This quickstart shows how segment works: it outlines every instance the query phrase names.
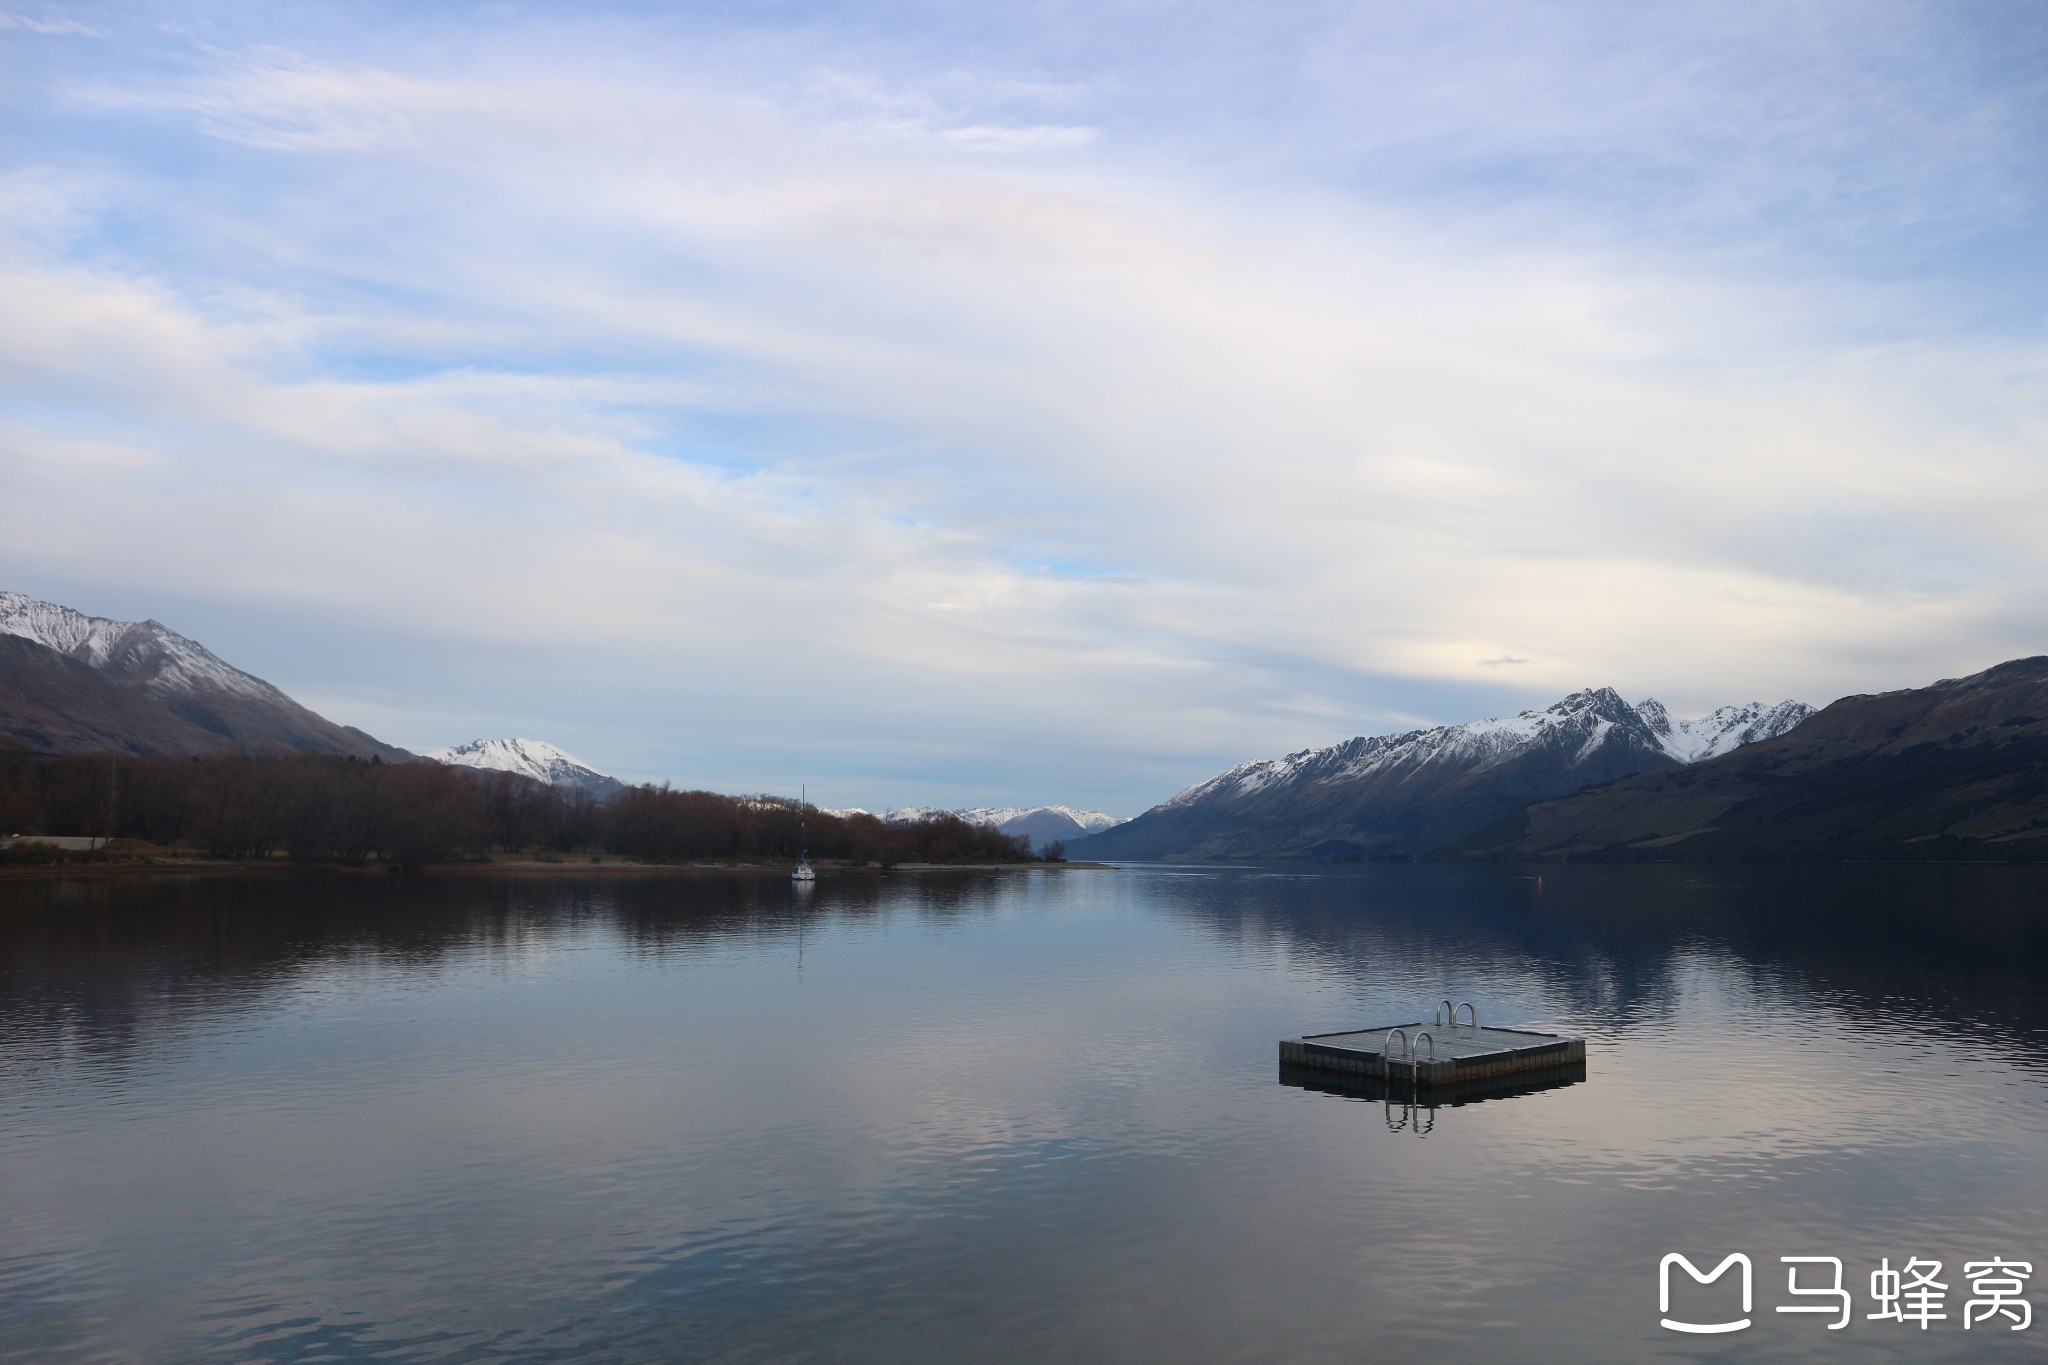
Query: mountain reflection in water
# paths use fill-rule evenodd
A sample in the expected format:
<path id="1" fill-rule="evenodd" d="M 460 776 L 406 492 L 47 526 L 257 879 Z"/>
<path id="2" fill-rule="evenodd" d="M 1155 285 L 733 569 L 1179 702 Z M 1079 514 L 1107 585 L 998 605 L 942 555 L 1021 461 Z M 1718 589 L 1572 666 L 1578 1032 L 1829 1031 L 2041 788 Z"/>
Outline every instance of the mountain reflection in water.
<path id="1" fill-rule="evenodd" d="M 1840 1255 L 1855 1286 L 1882 1257 L 2047 1259 L 2048 874 L 2031 868 L 1392 867 L 1322 871 L 1278 867 L 831 876 L 805 896 L 777 876 L 115 878 L 0 882 L 0 1358 L 683 1360 L 1356 1360 L 1360 1355 L 1537 1361 L 1695 1358 L 1701 1346 L 1657 1328 L 1655 1263 L 1666 1250 L 1756 1260 L 1759 1305 L 1781 1300 L 1777 1256 Z M 1588 1067 L 1509 1096 L 1424 1097 L 1274 1084 L 1277 1039 L 1413 1017 L 1447 994 L 1474 1001 L 1483 1020 L 1587 1036 Z M 1838 1335 L 1760 1308 L 1742 1359 L 1806 1359 L 1830 1350 L 1961 1359 L 1980 1334 L 1861 1323 Z"/>

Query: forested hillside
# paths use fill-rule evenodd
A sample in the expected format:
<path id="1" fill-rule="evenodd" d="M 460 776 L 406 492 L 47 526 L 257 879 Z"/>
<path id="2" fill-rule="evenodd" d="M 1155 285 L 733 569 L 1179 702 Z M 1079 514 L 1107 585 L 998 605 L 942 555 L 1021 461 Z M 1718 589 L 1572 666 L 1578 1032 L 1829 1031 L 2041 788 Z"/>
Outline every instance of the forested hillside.
<path id="1" fill-rule="evenodd" d="M 610 802 L 520 776 L 426 763 L 389 763 L 334 755 L 234 756 L 189 759 L 40 755 L 0 752 L 0 833 L 110 836 L 193 848 L 215 856 L 409 864 L 507 851 L 598 852 L 661 860 L 794 860 L 800 852 L 799 806 L 787 798 L 731 796 L 653 786 L 631 787 Z M 887 824 L 870 815 L 835 816 L 812 809 L 802 819 L 804 844 L 812 858 L 868 863 L 1021 861 L 1031 857 L 1023 841 L 946 814 L 913 824 Z"/>

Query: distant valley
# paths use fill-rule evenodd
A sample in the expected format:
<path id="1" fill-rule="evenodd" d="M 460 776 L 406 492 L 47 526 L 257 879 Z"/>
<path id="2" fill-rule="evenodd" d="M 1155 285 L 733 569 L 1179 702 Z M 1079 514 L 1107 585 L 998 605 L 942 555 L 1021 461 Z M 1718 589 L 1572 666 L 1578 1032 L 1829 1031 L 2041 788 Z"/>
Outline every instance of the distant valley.
<path id="1" fill-rule="evenodd" d="M 238 754 L 332 754 L 394 762 L 430 761 L 482 773 L 503 773 L 612 802 L 630 786 L 544 740 L 520 737 L 473 740 L 417 755 L 315 714 L 273 685 L 226 662 L 206 648 L 155 620 L 128 622 L 94 616 L 15 592 L 0 592 L 0 745 L 40 754 L 116 753 L 137 757 L 211 757 Z M 902 808 L 882 814 L 884 822 L 904 826 L 945 814 L 1029 840 L 1034 851 L 1053 841 L 1070 842 L 1118 824 L 1113 816 L 1061 806 L 1034 807 Z"/>
<path id="2" fill-rule="evenodd" d="M 1063 805 L 1036 807 L 975 807 L 958 809 L 909 807 L 886 811 L 881 818 L 890 823 L 917 823 L 938 815 L 954 815 L 973 824 L 993 826 L 1004 834 L 1028 839 L 1032 852 L 1040 852 L 1053 841 L 1070 847 L 1078 840 L 1122 824 L 1118 818 L 1101 812 L 1076 810 Z"/>

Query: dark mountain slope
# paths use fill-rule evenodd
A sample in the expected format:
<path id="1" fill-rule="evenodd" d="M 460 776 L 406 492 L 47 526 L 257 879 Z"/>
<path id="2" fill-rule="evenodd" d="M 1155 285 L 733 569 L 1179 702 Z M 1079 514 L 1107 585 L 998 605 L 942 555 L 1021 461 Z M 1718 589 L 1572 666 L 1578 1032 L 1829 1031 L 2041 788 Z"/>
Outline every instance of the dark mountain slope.
<path id="1" fill-rule="evenodd" d="M 49 753 L 106 752 L 184 757 L 225 753 L 233 748 L 232 742 L 181 717 L 157 701 L 112 680 L 94 668 L 27 639 L 0 634 L 0 733 L 31 751 Z"/>
<path id="2" fill-rule="evenodd" d="M 21 676 L 0 678 L 0 698 L 12 696 L 18 709 L 0 709 L 0 728 L 47 752 L 122 751 L 137 753 L 294 752 L 331 753 L 401 762 L 415 757 L 359 730 L 329 722 L 265 681 L 232 667 L 197 643 L 152 620 L 122 623 L 10 592 L 0 592 L 0 640 L 37 646 L 90 673 L 54 671 L 46 659 L 14 649 L 0 659 Z M 188 730 L 213 737 L 211 742 L 195 738 Z M 127 694 L 124 702 L 107 689 Z"/>
<path id="3" fill-rule="evenodd" d="M 2012 661 L 1968 677 L 1937 682 L 1930 687 L 1841 699 L 1789 733 L 1683 770 L 1646 774 L 1572 797 L 1536 804 L 1463 841 L 1449 853 L 1467 857 L 1727 860 L 1878 858 L 1971 858 L 2029 860 L 2048 858 L 2048 655 Z"/>

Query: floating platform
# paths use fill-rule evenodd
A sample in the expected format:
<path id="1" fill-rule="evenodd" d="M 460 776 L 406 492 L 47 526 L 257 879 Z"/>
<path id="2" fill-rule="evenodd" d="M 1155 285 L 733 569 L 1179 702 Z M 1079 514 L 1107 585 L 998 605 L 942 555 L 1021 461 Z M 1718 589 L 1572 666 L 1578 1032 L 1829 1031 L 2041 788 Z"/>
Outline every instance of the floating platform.
<path id="1" fill-rule="evenodd" d="M 1586 1061 L 1584 1039 L 1555 1034 L 1479 1026 L 1469 1005 L 1447 1006 L 1433 1023 L 1412 1023 L 1282 1040 L 1278 1055 L 1283 1068 L 1384 1081 L 1405 1081 L 1418 1086 L 1458 1085 L 1580 1065 Z M 1469 1013 L 1468 1023 L 1445 1023 L 1446 1009 L 1451 1019 Z"/>
<path id="2" fill-rule="evenodd" d="M 1585 1062 L 1575 1062 L 1553 1067 L 1543 1067 L 1517 1073 L 1421 1086 L 1398 1080 L 1281 1063 L 1278 1081 L 1283 1086 L 1356 1100 L 1380 1102 L 1420 1101 L 1430 1106 L 1457 1107 L 1512 1098 L 1570 1086 L 1586 1080 Z"/>

